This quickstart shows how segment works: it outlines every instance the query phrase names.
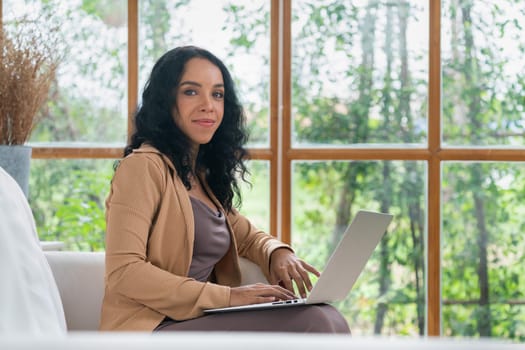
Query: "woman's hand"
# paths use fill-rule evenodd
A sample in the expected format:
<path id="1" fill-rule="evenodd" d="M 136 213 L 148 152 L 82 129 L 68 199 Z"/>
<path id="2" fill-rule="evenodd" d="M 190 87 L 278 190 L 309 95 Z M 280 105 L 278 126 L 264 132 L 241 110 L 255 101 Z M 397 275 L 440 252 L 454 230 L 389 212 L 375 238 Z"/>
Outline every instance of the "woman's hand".
<path id="1" fill-rule="evenodd" d="M 295 282 L 298 291 L 301 297 L 305 298 L 308 290 L 309 292 L 312 288 L 312 284 L 309 277 L 309 272 L 312 273 L 318 277 L 320 276 L 320 272 L 312 266 L 300 259 L 291 251 L 285 248 L 278 248 L 271 254 L 270 263 L 270 283 L 282 285 L 290 292 L 294 292 L 293 282 Z"/>
<path id="2" fill-rule="evenodd" d="M 296 297 L 293 293 L 282 287 L 277 285 L 271 285 L 260 283 L 231 288 L 230 297 L 230 306 L 237 306 L 268 302 L 272 302 L 278 300 L 286 300 L 295 299 Z"/>

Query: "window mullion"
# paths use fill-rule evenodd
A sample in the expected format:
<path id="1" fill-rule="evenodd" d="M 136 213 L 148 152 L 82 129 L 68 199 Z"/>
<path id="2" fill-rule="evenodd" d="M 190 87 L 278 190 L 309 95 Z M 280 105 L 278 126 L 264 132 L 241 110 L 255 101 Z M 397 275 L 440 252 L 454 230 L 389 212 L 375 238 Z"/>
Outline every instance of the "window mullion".
<path id="1" fill-rule="evenodd" d="M 429 0 L 429 63 L 428 112 L 428 130 L 429 138 L 428 142 L 430 156 L 428 170 L 428 182 L 427 186 L 428 200 L 428 219 L 427 258 L 427 333 L 430 336 L 439 336 L 441 332 L 441 268 L 440 219 L 441 205 L 440 201 L 441 185 L 441 165 L 439 155 L 441 147 L 441 53 L 440 48 L 441 0 Z"/>
<path id="2" fill-rule="evenodd" d="M 133 131 L 133 126 L 132 117 L 135 111 L 138 101 L 138 24 L 139 20 L 138 7 L 138 0 L 128 0 L 128 78 L 128 125 L 127 129 L 128 141 Z"/>

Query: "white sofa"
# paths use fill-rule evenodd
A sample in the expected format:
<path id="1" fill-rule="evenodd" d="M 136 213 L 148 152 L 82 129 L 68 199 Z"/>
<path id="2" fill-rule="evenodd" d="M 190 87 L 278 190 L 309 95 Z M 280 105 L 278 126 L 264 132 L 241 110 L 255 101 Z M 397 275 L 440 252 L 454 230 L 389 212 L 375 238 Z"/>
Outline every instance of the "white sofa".
<path id="1" fill-rule="evenodd" d="M 97 331 L 100 318 L 100 311 L 104 289 L 104 252 L 98 252 L 44 251 L 44 254 L 50 266 L 61 297 L 68 331 Z M 267 281 L 258 266 L 246 259 L 241 258 L 242 285 Z"/>

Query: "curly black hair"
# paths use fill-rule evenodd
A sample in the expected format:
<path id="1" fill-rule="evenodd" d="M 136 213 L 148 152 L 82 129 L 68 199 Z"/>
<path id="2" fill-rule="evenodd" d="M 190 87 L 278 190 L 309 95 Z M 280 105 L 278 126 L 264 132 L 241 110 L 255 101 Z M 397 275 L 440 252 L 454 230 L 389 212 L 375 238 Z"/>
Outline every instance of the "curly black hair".
<path id="1" fill-rule="evenodd" d="M 155 64 L 143 91 L 141 103 L 134 116 L 135 130 L 131 137 L 130 143 L 124 148 L 124 157 L 145 143 L 152 145 L 169 158 L 173 163 L 179 176 L 187 189 L 191 189 L 190 178 L 194 174 L 192 169 L 190 140 L 175 123 L 172 114 L 173 107 L 176 103 L 176 95 L 175 91 L 179 84 L 187 62 L 193 58 L 204 58 L 219 68 L 222 74 L 224 85 L 224 114 L 221 124 L 209 143 L 200 146 L 196 161 L 196 172 L 204 174 L 207 183 L 218 200 L 227 211 L 231 211 L 233 199 L 237 194 L 235 205 L 240 206 L 241 202 L 241 195 L 237 180 L 237 174 L 245 181 L 245 176 L 248 172 L 243 160 L 249 155 L 244 146 L 248 138 L 245 123 L 245 116 L 243 108 L 238 99 L 233 80 L 227 68 L 221 60 L 207 50 L 193 46 L 185 46 L 175 48 L 165 53 Z"/>

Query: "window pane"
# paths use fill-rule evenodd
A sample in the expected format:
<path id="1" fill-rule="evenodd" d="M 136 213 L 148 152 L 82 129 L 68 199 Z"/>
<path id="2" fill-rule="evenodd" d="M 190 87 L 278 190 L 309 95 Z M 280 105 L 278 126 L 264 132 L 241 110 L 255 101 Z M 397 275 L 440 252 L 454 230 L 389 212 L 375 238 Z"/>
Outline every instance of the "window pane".
<path id="1" fill-rule="evenodd" d="M 29 201 L 36 221 L 38 234 L 42 241 L 63 241 L 65 250 L 104 250 L 105 244 L 105 199 L 109 193 L 110 183 L 113 173 L 114 160 L 48 160 L 32 159 L 31 164 L 31 169 L 29 191 Z"/>
<path id="2" fill-rule="evenodd" d="M 209 50 L 221 59 L 229 69 L 234 79 L 242 102 L 246 111 L 250 133 L 250 146 L 268 146 L 269 80 L 269 61 L 270 53 L 269 18 L 270 2 L 266 0 L 242 1 L 216 0 L 218 1 L 198 0 L 186 1 L 146 0 L 140 2 L 140 54 L 139 87 L 140 93 L 155 61 L 166 51 L 178 46 L 189 45 L 197 45 Z"/>
<path id="3" fill-rule="evenodd" d="M 463 1 L 451 0 L 443 0 L 442 38 L 443 116 L 443 143 L 453 146 L 463 145 L 472 146 L 525 146 L 524 130 L 525 126 L 525 45 L 525 2 L 509 0 Z"/>
<path id="4" fill-rule="evenodd" d="M 127 54 L 127 2 L 123 0 L 59 1 L 47 1 L 31 0 L 23 2 L 8 0 L 4 2 L 4 17 L 7 22 L 27 14 L 31 18 L 39 17 L 57 28 L 62 46 L 57 46 L 55 50 L 62 50 L 64 57 L 60 64 L 56 79 L 52 86 L 47 103 L 41 111 L 41 118 L 31 137 L 31 142 L 83 142 L 124 143 L 126 139 L 127 125 L 126 76 Z M 45 26 L 35 24 L 34 32 L 42 31 Z"/>
<path id="5" fill-rule="evenodd" d="M 257 227 L 269 233 L 269 224 L 270 220 L 269 211 L 270 207 L 269 200 L 270 202 L 269 161 L 257 161 L 253 160 L 246 163 L 251 174 L 246 178 L 250 183 L 246 183 L 240 180 L 239 181 L 242 197 L 242 206 L 240 211 L 243 215 L 247 216 L 252 223 Z"/>
<path id="6" fill-rule="evenodd" d="M 411 0 L 342 2 L 338 0 L 300 0 L 292 2 L 293 19 L 292 28 L 293 45 L 292 49 L 293 141 L 296 146 L 307 146 L 311 144 L 340 145 L 371 144 L 426 144 L 427 135 L 428 15 L 427 1 Z"/>
<path id="7" fill-rule="evenodd" d="M 443 165 L 442 256 L 442 293 L 443 303 L 442 312 L 443 331 L 446 336 L 488 336 L 508 338 L 525 341 L 525 291 L 524 287 L 525 241 L 523 233 L 525 229 L 525 204 L 523 200 L 525 191 L 525 163 L 462 163 L 448 162 Z"/>
<path id="8" fill-rule="evenodd" d="M 345 229 L 359 208 L 395 214 L 386 234 L 368 262 L 352 291 L 346 299 L 335 306 L 345 315 L 354 335 L 384 334 L 411 335 L 425 334 L 425 277 L 424 244 L 426 233 L 426 201 L 425 192 L 426 166 L 425 162 L 371 161 L 327 161 L 323 162 L 293 162 L 292 209 L 293 213 L 292 244 L 298 255 L 321 270 Z"/>

